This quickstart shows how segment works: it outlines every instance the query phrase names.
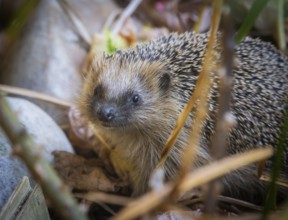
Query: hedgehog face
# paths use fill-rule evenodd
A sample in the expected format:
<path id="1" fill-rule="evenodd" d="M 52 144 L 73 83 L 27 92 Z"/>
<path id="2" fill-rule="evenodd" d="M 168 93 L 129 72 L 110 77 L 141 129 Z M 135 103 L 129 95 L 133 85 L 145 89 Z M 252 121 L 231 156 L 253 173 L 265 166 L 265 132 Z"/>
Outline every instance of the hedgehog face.
<path id="1" fill-rule="evenodd" d="M 133 114 L 138 111 L 139 111 L 143 102 L 143 97 L 140 90 L 130 88 L 124 89 L 124 91 L 118 93 L 117 95 L 113 94 L 113 89 L 109 86 L 121 86 L 116 83 L 111 81 L 109 82 L 101 82 L 94 90 L 93 99 L 91 103 L 89 111 L 90 111 L 92 116 L 97 120 L 105 127 L 125 127 L 133 117 Z"/>
<path id="2" fill-rule="evenodd" d="M 128 60 L 124 62 L 120 60 L 115 56 L 106 58 L 94 65 L 85 82 L 81 100 L 80 108 L 83 112 L 93 124 L 109 128 L 121 129 L 146 129 L 158 123 L 169 119 L 168 113 L 171 113 L 170 105 L 172 107 L 176 106 L 168 98 L 170 93 L 171 81 L 169 75 L 161 63 L 157 62 L 152 63 L 144 60 Z M 173 117 L 177 117 L 176 113 Z"/>

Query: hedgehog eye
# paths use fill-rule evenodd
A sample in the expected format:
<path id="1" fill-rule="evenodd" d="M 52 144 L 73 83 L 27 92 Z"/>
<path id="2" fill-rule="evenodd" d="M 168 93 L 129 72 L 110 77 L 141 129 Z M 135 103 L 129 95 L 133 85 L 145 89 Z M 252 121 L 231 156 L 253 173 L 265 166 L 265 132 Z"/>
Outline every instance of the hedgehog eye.
<path id="1" fill-rule="evenodd" d="M 94 90 L 94 95 L 95 97 L 102 98 L 104 96 L 104 92 L 103 87 L 101 84 L 97 86 Z"/>
<path id="2" fill-rule="evenodd" d="M 170 84 L 170 78 L 169 74 L 166 73 L 162 75 L 159 81 L 159 86 L 162 91 L 165 91 L 169 88 Z"/>
<path id="3" fill-rule="evenodd" d="M 139 101 L 139 96 L 140 95 L 137 94 L 133 95 L 132 100 L 135 104 L 136 103 Z"/>

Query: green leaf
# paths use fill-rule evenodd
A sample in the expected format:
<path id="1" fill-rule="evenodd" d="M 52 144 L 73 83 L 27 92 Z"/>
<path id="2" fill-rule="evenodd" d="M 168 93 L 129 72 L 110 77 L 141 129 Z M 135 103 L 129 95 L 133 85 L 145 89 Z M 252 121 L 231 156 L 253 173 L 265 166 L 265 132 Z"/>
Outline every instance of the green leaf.
<path id="1" fill-rule="evenodd" d="M 268 219 L 268 213 L 273 209 L 276 207 L 276 203 L 278 186 L 276 182 L 278 178 L 280 175 L 281 168 L 283 163 L 284 155 L 285 148 L 287 143 L 286 143 L 288 131 L 288 101 L 286 101 L 286 105 L 285 112 L 284 114 L 282 127 L 281 127 L 278 141 L 273 159 L 272 170 L 272 174 L 270 186 L 269 186 L 263 211 L 262 216 L 262 220 L 264 220 Z"/>
<path id="2" fill-rule="evenodd" d="M 106 50 L 107 54 L 114 54 L 112 53 L 116 52 L 117 48 L 115 44 L 113 42 L 110 34 L 108 34 L 107 37 L 107 48 Z"/>
<path id="3" fill-rule="evenodd" d="M 247 34 L 250 30 L 261 12 L 265 7 L 269 1 L 270 0 L 255 0 L 243 23 L 242 24 L 236 35 L 236 43 L 240 43 L 241 41 Z"/>
<path id="4" fill-rule="evenodd" d="M 286 47 L 285 34 L 284 17 L 285 16 L 284 13 L 285 4 L 284 0 L 278 0 L 277 3 L 277 12 L 278 10 L 277 17 L 277 33 L 278 47 L 281 51 L 285 51 Z"/>

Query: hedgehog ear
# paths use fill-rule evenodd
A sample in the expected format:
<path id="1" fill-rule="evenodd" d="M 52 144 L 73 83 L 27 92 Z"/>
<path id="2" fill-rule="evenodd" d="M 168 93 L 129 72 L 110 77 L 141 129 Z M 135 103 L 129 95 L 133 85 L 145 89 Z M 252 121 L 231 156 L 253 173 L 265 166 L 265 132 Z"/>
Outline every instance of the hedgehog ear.
<path id="1" fill-rule="evenodd" d="M 167 91 L 170 85 L 170 80 L 171 82 L 170 75 L 167 73 L 163 73 L 160 78 L 159 81 L 159 86 L 160 90 L 165 91 Z"/>

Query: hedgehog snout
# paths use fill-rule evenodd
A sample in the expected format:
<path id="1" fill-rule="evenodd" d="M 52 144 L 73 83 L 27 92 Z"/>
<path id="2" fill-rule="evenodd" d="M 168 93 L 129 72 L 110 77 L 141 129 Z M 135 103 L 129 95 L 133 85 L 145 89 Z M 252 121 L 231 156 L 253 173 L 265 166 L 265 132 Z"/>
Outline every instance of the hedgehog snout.
<path id="1" fill-rule="evenodd" d="M 113 103 L 107 103 L 109 104 L 105 104 L 100 107 L 97 111 L 97 115 L 100 121 L 106 122 L 110 122 L 115 118 L 117 110 L 117 106 Z"/>

